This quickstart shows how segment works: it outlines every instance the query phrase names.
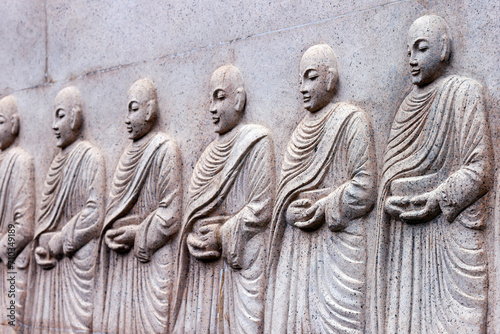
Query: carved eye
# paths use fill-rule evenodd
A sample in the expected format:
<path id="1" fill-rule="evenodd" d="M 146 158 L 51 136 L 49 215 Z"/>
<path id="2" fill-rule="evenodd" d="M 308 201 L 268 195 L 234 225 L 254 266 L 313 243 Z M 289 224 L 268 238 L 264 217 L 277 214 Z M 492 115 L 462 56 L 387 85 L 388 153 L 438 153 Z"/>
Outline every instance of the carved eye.
<path id="1" fill-rule="evenodd" d="M 133 101 L 129 104 L 129 110 L 133 112 L 135 112 L 139 110 L 139 104 L 137 102 Z"/>
<path id="2" fill-rule="evenodd" d="M 64 118 L 65 117 L 65 113 L 63 109 L 58 109 L 56 112 L 56 117 L 60 119 Z"/>
<path id="3" fill-rule="evenodd" d="M 218 90 L 216 93 L 216 99 L 223 100 L 227 97 L 226 96 L 225 94 L 222 90 Z"/>
<path id="4" fill-rule="evenodd" d="M 319 76 L 318 72 L 314 70 L 311 70 L 306 73 L 306 75 L 307 79 L 312 80 L 316 80 Z"/>

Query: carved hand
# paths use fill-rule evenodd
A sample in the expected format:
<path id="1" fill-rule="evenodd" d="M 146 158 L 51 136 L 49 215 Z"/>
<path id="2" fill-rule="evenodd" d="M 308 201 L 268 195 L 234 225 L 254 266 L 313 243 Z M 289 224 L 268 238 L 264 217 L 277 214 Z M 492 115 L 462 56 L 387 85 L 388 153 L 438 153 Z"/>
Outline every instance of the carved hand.
<path id="1" fill-rule="evenodd" d="M 51 256 L 52 256 L 57 259 L 61 259 L 64 255 L 63 245 L 64 243 L 64 239 L 61 232 L 58 233 L 55 233 L 51 238 L 48 243 L 48 250 Z"/>
<path id="2" fill-rule="evenodd" d="M 121 227 L 117 229 L 111 229 L 106 232 L 105 237 L 105 241 L 109 248 L 117 252 L 124 253 L 128 252 L 132 248 L 134 244 L 137 227 L 136 225 L 127 226 Z"/>
<path id="3" fill-rule="evenodd" d="M 65 256 L 70 257 L 74 254 L 75 250 L 75 247 L 72 240 L 66 239 L 63 244 L 63 252 Z"/>
<path id="4" fill-rule="evenodd" d="M 312 202 L 308 199 L 299 199 L 290 203 L 286 211 L 285 218 L 288 224 L 292 226 L 296 226 L 296 221 L 303 221 L 309 218 L 305 214 L 306 210 L 311 207 Z"/>
<path id="5" fill-rule="evenodd" d="M 223 218 L 216 217 L 216 218 L 208 218 L 204 225 L 199 228 L 198 233 L 191 232 L 187 238 L 188 249 L 193 256 L 201 260 L 213 260 L 217 259 L 221 256 L 220 247 L 221 249 L 220 230 L 221 223 L 219 220 Z"/>
<path id="6" fill-rule="evenodd" d="M 57 262 L 55 259 L 51 258 L 48 251 L 43 247 L 37 247 L 35 250 L 35 260 L 36 262 L 41 268 L 46 270 L 51 269 L 55 266 Z"/>
<path id="7" fill-rule="evenodd" d="M 303 230 L 307 231 L 311 231 L 316 229 L 320 227 L 325 221 L 324 217 L 325 211 L 326 197 L 317 201 L 309 208 L 303 213 L 303 217 L 308 220 L 299 221 L 295 223 L 295 226 Z"/>
<path id="8" fill-rule="evenodd" d="M 136 247 L 134 249 L 134 253 L 136 257 L 140 262 L 145 263 L 149 262 L 151 259 L 151 257 L 152 255 L 150 250 L 142 248 L 143 247 L 137 247 L 137 244 Z"/>
<path id="9" fill-rule="evenodd" d="M 396 219 L 400 219 L 400 215 L 405 212 L 406 212 L 406 207 L 407 209 L 410 204 L 410 200 L 408 197 L 402 196 L 391 196 L 386 199 L 385 206 L 385 212 L 391 216 Z"/>
<path id="10" fill-rule="evenodd" d="M 410 202 L 413 206 L 422 207 L 424 208 L 418 210 L 408 211 L 405 212 L 400 215 L 400 219 L 405 222 L 411 224 L 420 223 L 424 223 L 429 221 L 433 219 L 441 213 L 441 207 L 440 209 L 438 198 L 435 192 L 431 191 L 411 198 Z"/>

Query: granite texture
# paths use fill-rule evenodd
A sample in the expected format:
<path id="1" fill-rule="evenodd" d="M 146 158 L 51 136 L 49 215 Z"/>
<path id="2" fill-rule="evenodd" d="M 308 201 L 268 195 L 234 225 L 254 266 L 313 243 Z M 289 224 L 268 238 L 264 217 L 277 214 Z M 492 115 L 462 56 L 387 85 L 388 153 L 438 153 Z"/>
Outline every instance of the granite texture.
<path id="1" fill-rule="evenodd" d="M 482 246 L 488 280 L 480 283 L 486 301 L 480 307 L 480 324 L 469 333 L 500 333 L 500 202 L 497 181 L 500 162 L 500 70 L 497 64 L 500 54 L 500 7 L 496 1 L 376 0 L 348 1 L 242 1 L 224 2 L 202 1 L 90 1 L 72 2 L 55 0 L 31 1 L 3 1 L 0 6 L 5 18 L 0 24 L 2 40 L 0 48 L 0 99 L 12 94 L 17 101 L 20 129 L 13 145 L 23 149 L 24 155 L 33 157 L 35 208 L 37 220 L 43 211 L 43 196 L 46 178 L 54 159 L 60 151 L 53 129 L 56 95 L 65 87 L 77 87 L 81 97 L 82 124 L 76 140 L 88 142 L 102 157 L 105 192 L 99 196 L 99 205 L 106 207 L 110 204 L 116 168 L 132 142 L 125 122 L 130 106 L 129 88 L 139 79 L 149 78 L 156 88 L 157 116 L 150 130 L 154 133 L 164 133 L 175 142 L 180 156 L 178 181 L 183 207 L 178 223 L 180 233 L 174 234 L 165 247 L 182 244 L 183 227 L 187 222 L 185 214 L 193 195 L 189 190 L 200 158 L 219 136 L 215 131 L 211 103 L 214 92 L 211 87 L 212 73 L 222 66 L 231 64 L 237 68 L 244 83 L 246 102 L 239 123 L 268 129 L 274 163 L 271 169 L 276 180 L 276 198 L 279 199 L 279 180 L 286 162 L 287 147 L 293 144 L 292 134 L 300 129 L 301 122 L 309 112 L 303 105 L 301 59 L 310 46 L 328 44 L 335 52 L 338 74 L 333 102 L 355 107 L 362 111 L 366 127 L 371 126 L 374 146 L 371 156 L 376 167 L 377 202 L 384 179 L 385 151 L 392 138 L 391 130 L 398 111 L 413 87 L 408 55 L 408 31 L 415 20 L 424 15 L 438 14 L 448 23 L 451 40 L 451 54 L 442 77 L 459 76 L 481 91 L 484 101 L 486 136 L 491 138 L 491 172 L 483 179 L 489 192 L 482 198 L 485 214 Z M 376 209 L 362 214 L 366 235 L 366 281 L 364 287 L 361 327 L 365 333 L 375 333 L 374 327 L 380 328 L 380 319 L 373 315 L 377 298 L 377 268 L 384 265 L 377 256 L 381 251 L 377 241 L 381 221 Z M 179 282 L 179 250 L 163 250 L 176 269 L 167 269 L 166 279 Z M 176 311 L 171 314 L 163 313 L 160 318 L 169 323 L 158 325 L 159 331 L 179 329 Z M 168 299 L 182 298 L 174 286 Z M 105 232 L 100 233 L 100 251 L 106 248 L 102 243 Z M 273 255 L 271 248 L 282 246 L 267 244 L 266 248 Z M 22 312 L 17 319 L 28 325 Z M 197 268 L 191 255 L 189 268 Z M 275 224 L 270 216 L 268 226 Z"/>

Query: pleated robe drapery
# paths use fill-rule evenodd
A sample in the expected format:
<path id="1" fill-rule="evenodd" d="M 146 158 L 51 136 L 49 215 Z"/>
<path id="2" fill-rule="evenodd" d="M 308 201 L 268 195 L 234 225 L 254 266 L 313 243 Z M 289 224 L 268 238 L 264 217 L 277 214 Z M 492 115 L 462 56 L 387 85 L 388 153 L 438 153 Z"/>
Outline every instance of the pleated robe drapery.
<path id="1" fill-rule="evenodd" d="M 43 269 L 32 259 L 30 277 L 30 289 L 27 296 L 26 321 L 28 333 L 59 333 L 63 331 L 76 332 L 91 332 L 94 285 L 94 276 L 99 232 L 101 228 L 104 215 L 105 173 L 103 158 L 97 149 L 87 142 L 80 141 L 72 144 L 67 152 L 61 151 L 54 159 L 47 174 L 42 195 L 40 213 L 35 230 L 34 249 L 38 244 L 41 236 L 45 233 L 56 232 L 55 236 L 64 240 L 64 249 L 75 249 L 70 257 L 65 256 L 56 263 L 54 268 L 47 270 Z"/>
<path id="2" fill-rule="evenodd" d="M 480 84 L 473 80 L 457 76 L 449 76 L 427 94 L 419 94 L 414 90 L 405 98 L 394 119 L 385 155 L 377 212 L 377 250 L 371 313 L 372 333 L 402 334 L 407 333 L 455 333 L 478 334 L 486 332 L 487 290 L 488 285 L 486 257 L 484 247 L 484 232 L 486 215 L 485 196 L 492 184 L 492 153 L 490 133 Z M 409 180 L 422 175 L 435 180 L 419 190 L 415 188 L 413 195 L 430 191 L 436 192 L 442 213 L 429 222 L 418 224 L 409 224 L 390 217 L 383 211 L 394 181 Z"/>
<path id="3" fill-rule="evenodd" d="M 182 217 L 182 202 L 181 157 L 176 143 L 164 133 L 150 133 L 144 140 L 130 143 L 122 155 L 115 171 L 104 225 L 101 237 L 101 251 L 99 264 L 97 288 L 100 292 L 97 296 L 94 318 L 94 332 L 117 333 L 163 333 L 167 331 L 169 306 L 174 278 L 176 250 L 171 238 L 178 231 Z M 134 246 L 128 253 L 122 254 L 109 249 L 103 239 L 105 232 L 120 223 L 120 218 L 135 217 L 129 224 L 138 225 Z M 150 262 L 142 263 L 136 256 L 136 252 L 144 252 L 150 255 Z"/>
<path id="4" fill-rule="evenodd" d="M 33 160 L 25 151 L 18 147 L 12 146 L 0 153 L 0 250 L 8 255 L 8 263 L 0 263 L 0 309 L 4 312 L 1 321 L 0 332 L 13 332 L 23 322 L 29 259 L 29 253 L 30 247 L 26 247 L 33 237 L 35 218 L 35 193 Z M 14 319 L 7 316 L 11 315 L 9 309 L 13 300 L 15 304 L 15 314 Z M 10 248 L 15 248 L 14 254 L 9 254 Z M 14 276 L 14 281 L 7 280 Z M 9 324 L 10 320 L 15 326 Z M 14 285 L 14 290 L 10 287 Z"/>
<path id="5" fill-rule="evenodd" d="M 365 216 L 373 207 L 375 194 L 376 172 L 375 150 L 370 122 L 363 111 L 347 103 L 337 103 L 318 120 L 303 119 L 294 132 L 288 145 L 282 167 L 276 203 L 274 208 L 270 244 L 268 289 L 266 299 L 265 333 L 362 333 L 363 327 L 366 253 Z M 285 220 L 286 211 L 291 202 L 305 195 L 310 191 L 318 191 L 326 193 L 321 198 L 326 198 L 324 224 L 317 230 L 309 232 L 290 226 Z"/>
<path id="6" fill-rule="evenodd" d="M 260 125 L 243 125 L 226 141 L 220 143 L 216 141 L 212 142 L 202 154 L 194 170 L 190 185 L 188 202 L 180 237 L 177 284 L 174 313 L 175 323 L 174 333 L 261 333 L 264 307 L 266 245 L 268 225 L 271 215 L 275 184 L 273 143 L 268 130 Z M 197 226 L 203 219 L 216 216 L 229 217 L 220 227 L 222 255 L 218 260 L 207 262 L 200 261 L 190 254 L 186 244 L 186 239 L 190 233 L 195 233 Z"/>

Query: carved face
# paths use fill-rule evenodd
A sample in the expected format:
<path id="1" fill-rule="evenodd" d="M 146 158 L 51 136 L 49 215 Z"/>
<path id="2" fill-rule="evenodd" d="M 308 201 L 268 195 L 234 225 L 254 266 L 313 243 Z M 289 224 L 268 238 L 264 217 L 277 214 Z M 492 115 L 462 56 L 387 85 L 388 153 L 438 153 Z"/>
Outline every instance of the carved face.
<path id="1" fill-rule="evenodd" d="M 335 82 L 333 72 L 329 70 L 327 65 L 308 57 L 304 57 L 301 61 L 300 68 L 300 91 L 303 95 L 303 104 L 305 109 L 311 112 L 315 112 L 321 109 L 329 103 L 332 99 Z"/>
<path id="2" fill-rule="evenodd" d="M 129 103 L 128 104 L 128 112 L 125 121 L 127 127 L 128 137 L 133 140 L 137 140 L 149 133 L 152 127 L 152 119 L 151 121 L 153 107 L 151 102 L 137 90 L 131 89 L 128 94 Z"/>
<path id="3" fill-rule="evenodd" d="M 214 125 L 214 131 L 219 134 L 223 134 L 231 130 L 240 122 L 242 107 L 239 107 L 240 101 L 239 101 L 244 93 L 240 92 L 234 87 L 235 85 L 229 80 L 224 80 L 223 77 L 216 76 L 212 78 L 210 86 L 211 98 L 210 110 L 212 121 Z"/>
<path id="4" fill-rule="evenodd" d="M 56 145 L 57 147 L 64 148 L 68 146 L 75 141 L 78 137 L 78 131 L 74 125 L 75 122 L 74 117 L 76 117 L 72 104 L 67 101 L 64 101 L 64 99 L 56 100 L 56 109 L 54 122 L 52 127 L 54 131 L 57 140 Z"/>
<path id="5" fill-rule="evenodd" d="M 408 53 L 410 69 L 412 77 L 412 83 L 419 86 L 424 86 L 430 83 L 440 76 L 445 65 L 447 48 L 446 41 L 436 24 L 428 23 L 418 21 L 410 28 L 408 36 Z"/>
<path id="6" fill-rule="evenodd" d="M 11 117 L 7 114 L 2 112 L 0 112 L 0 150 L 3 150 L 9 147 L 13 142 L 15 138 L 15 136 L 13 133 L 13 126 Z"/>

